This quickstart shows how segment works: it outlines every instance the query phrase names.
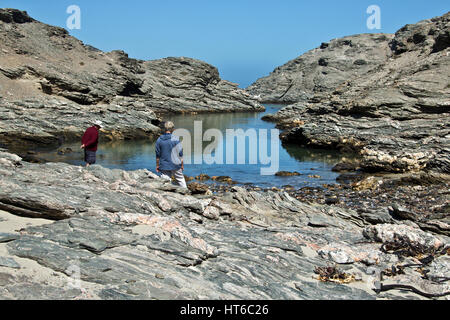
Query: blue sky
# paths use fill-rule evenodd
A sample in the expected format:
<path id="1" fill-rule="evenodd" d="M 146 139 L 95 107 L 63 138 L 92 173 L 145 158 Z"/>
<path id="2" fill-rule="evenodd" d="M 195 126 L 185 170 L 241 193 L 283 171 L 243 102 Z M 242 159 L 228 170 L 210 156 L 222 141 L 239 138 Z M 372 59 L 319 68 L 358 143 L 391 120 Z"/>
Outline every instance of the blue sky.
<path id="1" fill-rule="evenodd" d="M 421 20 L 439 16 L 449 11 L 449 0 L 319 0 L 270 0 L 169 0 L 165 1 L 143 0 L 57 0 L 0 0 L 0 6 L 25 10 L 34 18 L 48 24 L 64 27 L 69 16 L 66 12 L 67 6 L 76 5 L 81 8 L 81 30 L 69 30 L 71 34 L 86 43 L 105 51 L 120 49 L 128 53 L 130 57 L 147 60 L 175 56 L 184 56 L 203 60 L 217 67 L 222 78 L 237 83 L 244 88 L 259 78 L 268 75 L 274 68 L 331 39 L 353 34 L 378 32 L 393 33 L 406 24 L 416 23 Z M 370 15 L 365 12 L 370 5 L 378 5 L 381 10 L 381 30 L 368 30 L 366 22 Z"/>

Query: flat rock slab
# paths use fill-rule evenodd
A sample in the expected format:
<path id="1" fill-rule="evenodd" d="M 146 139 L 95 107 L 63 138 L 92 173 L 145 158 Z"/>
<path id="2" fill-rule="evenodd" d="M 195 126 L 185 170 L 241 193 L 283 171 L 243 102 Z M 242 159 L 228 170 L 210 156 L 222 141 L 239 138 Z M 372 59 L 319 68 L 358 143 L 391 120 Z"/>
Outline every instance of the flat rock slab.
<path id="1" fill-rule="evenodd" d="M 0 256 L 0 265 L 1 267 L 5 267 L 17 269 L 20 269 L 20 265 L 12 258 L 4 257 Z"/>
<path id="2" fill-rule="evenodd" d="M 253 227 L 249 230 L 240 230 L 239 224 L 221 226 L 217 223 L 209 224 L 199 239 L 198 224 L 191 225 L 184 220 L 175 232 L 154 232 L 138 234 L 129 229 L 103 219 L 85 218 L 72 218 L 47 225 L 26 228 L 20 238 L 7 244 L 8 252 L 12 255 L 36 261 L 42 266 L 70 276 L 72 269 L 77 268 L 81 280 L 101 285 L 101 289 L 91 295 L 107 299 L 198 299 L 202 297 L 210 299 L 230 299 L 237 298 L 260 299 L 299 299 L 303 297 L 328 297 L 337 296 L 344 297 L 375 298 L 374 294 L 367 293 L 360 290 L 342 287 L 334 294 L 325 287 L 305 294 L 289 282 L 296 280 L 298 285 L 304 282 L 303 277 L 312 278 L 315 265 L 325 264 L 320 257 L 311 258 L 304 255 L 301 248 L 300 235 L 289 235 L 286 230 L 280 229 L 276 232 L 266 231 Z M 203 241 L 219 249 L 213 253 L 201 250 L 204 246 L 200 245 Z M 167 224 L 161 226 L 155 225 L 153 229 L 168 228 Z M 13 261 L 7 259 L 8 266 L 13 267 Z M 99 248 L 94 248 L 99 241 Z"/>

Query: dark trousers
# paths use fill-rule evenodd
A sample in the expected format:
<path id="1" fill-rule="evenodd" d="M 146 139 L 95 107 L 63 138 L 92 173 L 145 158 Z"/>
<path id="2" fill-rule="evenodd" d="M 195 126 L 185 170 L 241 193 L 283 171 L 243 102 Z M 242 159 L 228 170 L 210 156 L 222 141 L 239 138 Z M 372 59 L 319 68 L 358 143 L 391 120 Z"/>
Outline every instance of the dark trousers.
<path id="1" fill-rule="evenodd" d="M 85 155 L 85 159 L 84 157 L 85 162 L 91 165 L 96 163 L 96 151 L 92 151 L 88 150 L 85 149 L 84 151 Z"/>

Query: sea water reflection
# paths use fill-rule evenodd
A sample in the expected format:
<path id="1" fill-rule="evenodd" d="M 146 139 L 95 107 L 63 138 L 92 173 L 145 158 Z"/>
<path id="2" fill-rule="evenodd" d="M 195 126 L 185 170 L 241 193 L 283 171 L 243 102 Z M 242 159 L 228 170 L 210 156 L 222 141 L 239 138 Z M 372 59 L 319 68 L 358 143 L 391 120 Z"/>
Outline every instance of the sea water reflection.
<path id="1" fill-rule="evenodd" d="M 248 140 L 245 146 L 245 164 L 227 164 L 225 160 L 227 149 L 224 145 L 224 160 L 222 164 L 208 164 L 204 161 L 195 165 L 193 161 L 185 166 L 185 174 L 189 176 L 196 176 L 202 173 L 212 176 L 230 176 L 233 180 L 243 184 L 248 183 L 263 187 L 291 185 L 295 187 L 312 186 L 319 186 L 325 183 L 335 183 L 337 174 L 330 170 L 335 164 L 341 161 L 343 157 L 334 151 L 308 149 L 297 146 L 279 146 L 278 155 L 278 171 L 298 171 L 301 176 L 285 177 L 278 177 L 274 175 L 261 175 L 261 168 L 269 165 L 260 163 L 254 164 L 249 164 L 249 145 Z M 274 113 L 281 106 L 271 105 L 266 105 L 267 110 L 262 113 L 237 113 L 215 114 L 175 115 L 164 120 L 172 120 L 177 128 L 186 129 L 194 137 L 194 121 L 201 121 L 202 129 L 202 134 L 209 129 L 219 129 L 225 138 L 227 129 L 241 129 L 245 131 L 249 129 L 262 130 L 270 130 L 276 128 L 273 123 L 262 121 L 261 117 L 268 113 Z M 142 141 L 118 141 L 101 144 L 97 156 L 97 164 L 110 168 L 118 168 L 126 170 L 135 170 L 144 168 L 156 172 L 155 147 L 155 142 Z M 71 148 L 73 152 L 62 155 L 52 152 L 39 155 L 49 161 L 58 161 L 79 165 L 83 164 L 83 156 L 78 144 L 63 145 L 62 148 Z M 201 157 L 205 147 L 212 142 L 203 142 L 202 148 L 195 148 L 196 139 L 191 139 L 192 158 Z M 218 140 L 216 144 L 225 144 L 224 140 Z"/>

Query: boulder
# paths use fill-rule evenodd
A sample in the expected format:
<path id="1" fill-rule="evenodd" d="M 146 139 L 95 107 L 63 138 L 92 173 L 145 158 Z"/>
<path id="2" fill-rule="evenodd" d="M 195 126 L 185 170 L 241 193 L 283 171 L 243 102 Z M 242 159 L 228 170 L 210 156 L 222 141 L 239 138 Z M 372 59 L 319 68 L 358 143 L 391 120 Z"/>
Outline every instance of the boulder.
<path id="1" fill-rule="evenodd" d="M 302 175 L 298 172 L 296 172 L 280 171 L 276 173 L 275 176 L 282 177 L 297 176 L 299 176 Z"/>
<path id="2" fill-rule="evenodd" d="M 211 192 L 208 186 L 207 185 L 195 182 L 193 182 L 188 184 L 188 188 L 191 192 L 191 194 L 210 194 Z"/>
<path id="3" fill-rule="evenodd" d="M 429 233 L 423 231 L 417 228 L 406 225 L 382 224 L 371 226 L 366 227 L 363 231 L 363 235 L 368 239 L 374 241 L 380 242 L 382 243 L 391 242 L 397 239 L 406 239 L 410 244 L 415 245 L 421 245 L 426 249 L 431 251 L 436 250 L 444 246 L 444 242 L 439 238 Z"/>

